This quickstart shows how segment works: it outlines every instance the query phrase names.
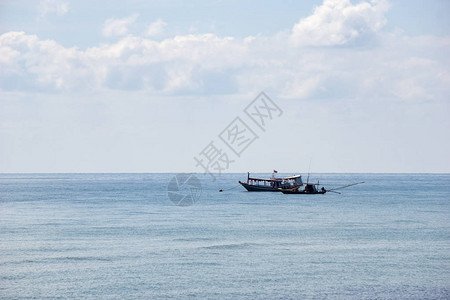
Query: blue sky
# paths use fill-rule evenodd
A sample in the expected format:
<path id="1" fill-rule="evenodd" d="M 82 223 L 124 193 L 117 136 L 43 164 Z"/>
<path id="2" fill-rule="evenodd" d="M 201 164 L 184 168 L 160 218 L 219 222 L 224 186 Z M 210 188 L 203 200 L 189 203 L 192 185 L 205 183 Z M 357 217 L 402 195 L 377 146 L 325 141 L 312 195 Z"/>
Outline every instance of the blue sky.
<path id="1" fill-rule="evenodd" d="M 266 131 L 257 131 L 259 138 L 239 157 L 233 157 L 228 172 L 262 171 L 305 172 L 311 159 L 316 172 L 450 172 L 449 111 L 450 78 L 449 69 L 450 31 L 448 1 L 359 1 L 337 0 L 313 1 L 201 1 L 101 1 L 42 0 L 38 1 L 1 1 L 0 6 L 0 172 L 160 172 L 201 171 L 192 159 L 213 140 L 225 151 L 230 151 L 217 137 L 236 116 L 245 117 L 243 110 L 261 91 L 265 91 L 283 111 L 283 115 L 271 121 Z"/>

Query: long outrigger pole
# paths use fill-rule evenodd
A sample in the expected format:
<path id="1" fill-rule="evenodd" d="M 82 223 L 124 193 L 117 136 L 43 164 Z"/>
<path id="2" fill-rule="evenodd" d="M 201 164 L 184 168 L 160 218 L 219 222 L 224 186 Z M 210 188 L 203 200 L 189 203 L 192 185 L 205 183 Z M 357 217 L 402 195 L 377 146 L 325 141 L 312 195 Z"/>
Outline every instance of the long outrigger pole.
<path id="1" fill-rule="evenodd" d="M 359 184 L 365 183 L 363 182 L 357 182 L 359 183 L 355 183 L 339 187 L 328 190 L 326 191 L 330 191 L 334 192 L 333 191 L 345 188 Z M 338 193 L 337 191 L 336 193 Z"/>

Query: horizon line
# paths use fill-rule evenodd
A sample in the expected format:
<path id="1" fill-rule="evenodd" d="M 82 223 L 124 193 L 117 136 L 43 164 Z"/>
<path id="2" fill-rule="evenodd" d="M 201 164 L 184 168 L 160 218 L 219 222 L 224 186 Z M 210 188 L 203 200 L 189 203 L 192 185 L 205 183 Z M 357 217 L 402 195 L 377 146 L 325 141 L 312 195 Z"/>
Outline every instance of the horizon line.
<path id="1" fill-rule="evenodd" d="M 197 172 L 0 172 L 0 175 L 23 174 L 194 174 L 205 175 L 209 173 Z M 311 174 L 440 174 L 444 175 L 449 174 L 450 176 L 450 172 L 308 172 Z M 224 172 L 220 173 L 214 172 L 209 172 L 214 175 L 227 174 L 244 174 L 249 172 Z M 272 172 L 250 172 L 248 173 L 267 174 L 272 174 Z M 290 173 L 298 174 L 295 172 L 278 172 L 278 174 L 284 174 Z"/>

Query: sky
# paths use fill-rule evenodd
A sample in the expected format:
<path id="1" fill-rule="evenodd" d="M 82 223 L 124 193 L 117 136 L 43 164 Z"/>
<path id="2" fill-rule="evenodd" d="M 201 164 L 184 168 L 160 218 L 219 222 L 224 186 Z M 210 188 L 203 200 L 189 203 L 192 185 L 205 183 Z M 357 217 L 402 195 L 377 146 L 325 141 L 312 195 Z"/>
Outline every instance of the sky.
<path id="1" fill-rule="evenodd" d="M 0 173 L 164 172 L 259 172 L 306 173 L 310 163 L 312 172 L 450 173 L 450 20 L 450 2 L 443 0 L 419 1 L 382 0 L 240 1 L 86 1 L 52 0 L 30 1 L 0 1 Z"/>

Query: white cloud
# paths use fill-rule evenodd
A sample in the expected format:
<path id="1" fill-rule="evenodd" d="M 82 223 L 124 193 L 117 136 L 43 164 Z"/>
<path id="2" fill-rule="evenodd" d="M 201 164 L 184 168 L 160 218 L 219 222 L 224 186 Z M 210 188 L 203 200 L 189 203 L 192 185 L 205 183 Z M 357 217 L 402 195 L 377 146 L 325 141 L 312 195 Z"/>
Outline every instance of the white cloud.
<path id="1" fill-rule="evenodd" d="M 157 20 L 151 24 L 149 26 L 146 33 L 147 33 L 148 36 L 154 37 L 158 36 L 162 34 L 167 23 L 160 19 Z"/>
<path id="2" fill-rule="evenodd" d="M 381 48 L 347 50 L 343 49 L 321 50 L 314 48 L 289 48 L 287 40 L 261 37 L 237 39 L 209 34 L 177 36 L 160 42 L 136 36 L 127 36 L 116 42 L 82 50 L 64 47 L 54 41 L 40 39 L 36 36 L 17 31 L 0 35 L 0 53 L 5 53 L 0 61 L 2 84 L 1 88 L 5 90 L 91 90 L 102 89 L 145 90 L 156 93 L 170 94 L 189 91 L 195 93 L 214 93 L 221 84 L 228 87 L 229 93 L 250 90 L 270 89 L 288 98 L 378 97 L 404 99 L 430 99 L 441 98 L 449 93 L 449 69 L 445 59 L 437 54 L 449 52 L 450 43 L 448 38 L 429 38 L 427 43 L 420 43 L 424 38 L 410 38 L 399 36 L 385 36 Z M 438 53 L 433 55 L 424 57 L 424 53 Z"/>
<path id="3" fill-rule="evenodd" d="M 291 39 L 294 44 L 299 45 L 322 46 L 345 45 L 368 37 L 377 32 L 385 25 L 386 21 L 384 15 L 389 8 L 389 4 L 384 0 L 373 0 L 369 3 L 364 1 L 353 6 L 349 0 L 325 0 L 321 6 L 317 7 L 312 15 L 302 20 L 293 27 Z"/>
<path id="4" fill-rule="evenodd" d="M 120 36 L 126 35 L 128 32 L 128 27 L 133 24 L 136 20 L 138 16 L 138 14 L 134 14 L 128 17 L 119 19 L 111 18 L 106 20 L 102 29 L 102 31 L 103 35 L 107 37 Z"/>
<path id="5" fill-rule="evenodd" d="M 163 95 L 185 93 L 209 94 L 220 93 L 238 93 L 263 90 L 271 90 L 286 98 L 390 98 L 405 101 L 416 99 L 445 99 L 449 93 L 449 63 L 444 53 L 450 52 L 450 40 L 444 37 L 407 37 L 399 33 L 378 32 L 379 43 L 370 47 L 325 47 L 315 48 L 289 43 L 296 30 L 292 33 L 282 33 L 272 36 L 256 36 L 239 39 L 231 37 L 220 37 L 214 34 L 194 34 L 180 35 L 160 41 L 138 36 L 128 35 L 116 41 L 83 50 L 65 47 L 51 40 L 41 40 L 36 36 L 18 32 L 9 32 L 0 36 L 0 88 L 4 90 L 38 91 L 93 90 L 140 90 Z M 380 12 L 385 11 L 386 2 L 365 2 L 352 6 L 348 1 L 338 2 L 328 0 L 306 19 L 310 24 L 315 17 L 323 23 L 326 18 L 354 26 L 341 27 L 334 44 L 352 42 L 351 28 L 362 28 L 379 31 L 385 19 Z M 135 21 L 137 14 L 127 18 L 118 20 L 111 19 L 105 23 L 106 35 L 122 35 L 128 32 L 127 27 Z M 307 45 L 330 45 L 327 34 L 322 34 L 315 42 Z M 330 27 L 325 26 L 324 32 L 329 32 Z"/>
<path id="6" fill-rule="evenodd" d="M 50 14 L 55 14 L 59 16 L 62 16 L 66 14 L 69 10 L 69 5 L 67 1 L 61 0 L 41 0 L 38 7 L 39 14 L 40 18 L 44 18 L 46 16 Z"/>

